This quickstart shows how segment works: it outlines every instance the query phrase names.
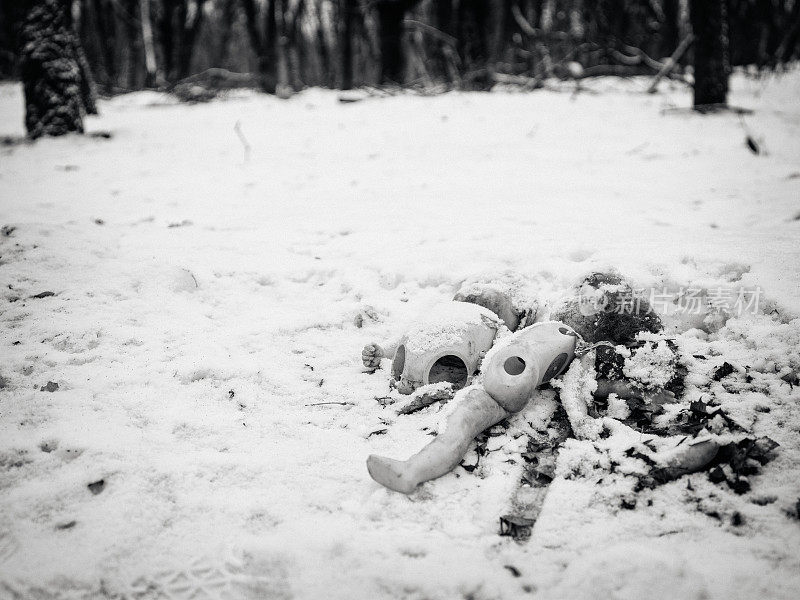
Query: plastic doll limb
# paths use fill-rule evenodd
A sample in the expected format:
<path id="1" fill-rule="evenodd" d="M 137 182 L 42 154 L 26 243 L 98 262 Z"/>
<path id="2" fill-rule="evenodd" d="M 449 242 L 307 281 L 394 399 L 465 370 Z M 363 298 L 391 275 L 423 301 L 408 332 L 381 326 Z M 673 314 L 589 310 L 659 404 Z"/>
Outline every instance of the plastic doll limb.
<path id="1" fill-rule="evenodd" d="M 393 359 L 399 343 L 399 337 L 383 344 L 371 343 L 366 344 L 362 350 L 362 361 L 364 366 L 368 368 L 378 368 L 383 358 Z"/>
<path id="2" fill-rule="evenodd" d="M 451 471 L 464 457 L 472 440 L 481 432 L 502 420 L 510 414 L 482 389 L 473 387 L 463 398 L 448 419 L 445 430 L 419 452 L 404 462 L 374 455 L 368 456 L 367 465 L 370 476 L 381 485 L 398 492 L 409 494 L 422 482 L 437 478 Z"/>
<path id="3" fill-rule="evenodd" d="M 523 316 L 514 308 L 512 300 L 509 296 L 495 289 L 488 285 L 474 285 L 465 289 L 459 290 L 452 300 L 475 304 L 486 308 L 499 316 L 511 331 L 515 331 L 520 325 Z"/>

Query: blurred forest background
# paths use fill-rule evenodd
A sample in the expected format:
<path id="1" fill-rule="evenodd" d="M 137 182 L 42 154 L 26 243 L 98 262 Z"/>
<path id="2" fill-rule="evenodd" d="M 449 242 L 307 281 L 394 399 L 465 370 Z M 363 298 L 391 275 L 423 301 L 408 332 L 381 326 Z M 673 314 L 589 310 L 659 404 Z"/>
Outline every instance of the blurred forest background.
<path id="1" fill-rule="evenodd" d="M 31 137 L 82 130 L 81 114 L 95 112 L 95 93 L 113 94 L 142 89 L 170 90 L 185 100 L 209 100 L 221 90 L 251 86 L 285 98 L 310 85 L 340 89 L 370 86 L 415 88 L 427 94 L 454 89 L 487 90 L 498 82 L 535 90 L 554 78 L 575 79 L 603 75 L 653 75 L 652 92 L 659 80 L 670 76 L 694 85 L 694 108 L 725 106 L 729 74 L 732 66 L 747 65 L 756 71 L 777 69 L 800 56 L 800 0 L 0 0 L 0 77 L 21 79 L 25 87 L 27 128 Z"/>
<path id="2" fill-rule="evenodd" d="M 256 85 L 268 93 L 286 94 L 311 86 L 347 89 L 355 86 L 391 84 L 437 89 L 486 89 L 497 81 L 536 87 L 546 77 L 576 78 L 597 75 L 655 74 L 692 31 L 687 0 L 59 0 L 67 4 L 74 29 L 100 92 L 108 94 L 154 87 L 168 87 L 205 72 L 201 82 L 229 87 Z M 730 64 L 772 68 L 799 56 L 800 0 L 726 0 Z M 30 0 L 4 0 L 0 5 L 0 75 L 9 79 L 18 73 L 10 7 Z M 692 60 L 689 46 L 670 76 L 679 77 Z"/>

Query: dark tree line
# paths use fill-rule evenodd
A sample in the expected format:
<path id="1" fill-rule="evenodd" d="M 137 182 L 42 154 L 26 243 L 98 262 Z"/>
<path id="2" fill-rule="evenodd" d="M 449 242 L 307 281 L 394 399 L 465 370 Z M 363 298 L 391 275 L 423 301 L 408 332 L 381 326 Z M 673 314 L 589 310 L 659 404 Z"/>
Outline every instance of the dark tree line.
<path id="1" fill-rule="evenodd" d="M 265 91 L 292 90 L 308 86 L 347 87 L 385 83 L 409 84 L 431 82 L 449 86 L 478 87 L 490 85 L 493 73 L 535 77 L 543 69 L 563 76 L 567 63 L 579 63 L 588 74 L 652 72 L 653 64 L 670 55 L 696 22 L 690 19 L 689 5 L 708 16 L 721 5 L 730 45 L 728 56 L 731 65 L 749 64 L 770 68 L 799 56 L 800 1 L 794 0 L 736 0 L 697 2 L 686 0 L 66 0 L 77 32 L 102 91 L 109 93 L 171 84 L 211 68 L 254 74 Z M 14 49 L 6 26 L 0 37 L 0 72 L 12 76 Z M 27 1 L 3 0 L 10 11 Z M 694 48 L 681 59 L 688 65 Z"/>
<path id="2" fill-rule="evenodd" d="M 92 111 L 92 71 L 102 93 L 149 88 L 179 89 L 189 81 L 189 90 L 252 85 L 283 97 L 310 85 L 344 89 L 367 85 L 419 86 L 428 89 L 487 89 L 498 82 L 517 83 L 533 89 L 550 77 L 574 78 L 601 75 L 655 74 L 682 77 L 688 65 L 695 66 L 697 104 L 724 104 L 731 64 L 772 68 L 800 57 L 800 0 L 0 0 L 0 74 L 21 76 L 31 93 L 51 88 L 69 98 L 70 112 Z M 34 76 L 49 83 L 29 88 Z M 26 51 L 31 42 L 48 50 Z M 66 59 L 48 58 L 48 51 Z"/>

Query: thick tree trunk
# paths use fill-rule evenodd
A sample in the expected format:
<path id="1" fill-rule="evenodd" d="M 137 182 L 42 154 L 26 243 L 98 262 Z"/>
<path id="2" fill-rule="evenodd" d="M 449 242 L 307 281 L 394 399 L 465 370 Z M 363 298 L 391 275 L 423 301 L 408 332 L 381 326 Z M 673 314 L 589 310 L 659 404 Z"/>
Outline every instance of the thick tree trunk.
<path id="1" fill-rule="evenodd" d="M 16 25 L 17 44 L 19 51 L 20 71 L 24 89 L 26 108 L 25 124 L 29 137 L 36 138 L 47 135 L 57 136 L 73 132 L 83 133 L 83 106 L 81 98 L 81 75 L 75 50 L 75 36 L 71 26 L 69 3 L 65 0 L 18 0 L 9 4 L 12 22 Z"/>
<path id="2" fill-rule="evenodd" d="M 347 90 L 353 88 L 353 23 L 358 9 L 357 0 L 342 0 L 341 6 L 343 23 L 341 45 L 342 71 L 342 89 Z"/>
<path id="3" fill-rule="evenodd" d="M 696 39 L 694 49 L 694 107 L 701 110 L 705 107 L 719 106 L 727 104 L 728 81 L 729 73 L 727 5 L 726 0 L 690 0 L 690 15 L 692 26 Z"/>
<path id="4" fill-rule="evenodd" d="M 381 83 L 403 83 L 404 64 L 402 48 L 403 26 L 403 20 L 407 9 L 411 3 L 405 0 L 382 0 L 376 4 L 380 35 L 381 67 Z"/>

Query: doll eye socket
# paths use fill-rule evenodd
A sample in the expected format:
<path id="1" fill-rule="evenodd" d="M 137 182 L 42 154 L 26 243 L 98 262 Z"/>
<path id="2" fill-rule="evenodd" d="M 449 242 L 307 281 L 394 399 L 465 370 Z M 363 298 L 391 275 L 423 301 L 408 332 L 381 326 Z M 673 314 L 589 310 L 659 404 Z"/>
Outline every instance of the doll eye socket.
<path id="1" fill-rule="evenodd" d="M 462 389 L 466 384 L 469 374 L 466 364 L 458 357 L 453 355 L 447 355 L 438 359 L 431 367 L 428 378 L 429 383 L 448 382 L 453 385 L 454 390 Z"/>
<path id="2" fill-rule="evenodd" d="M 504 368 L 506 372 L 510 375 L 514 376 L 519 375 L 526 369 L 526 363 L 521 357 L 513 356 L 507 359 L 504 364 Z"/>

